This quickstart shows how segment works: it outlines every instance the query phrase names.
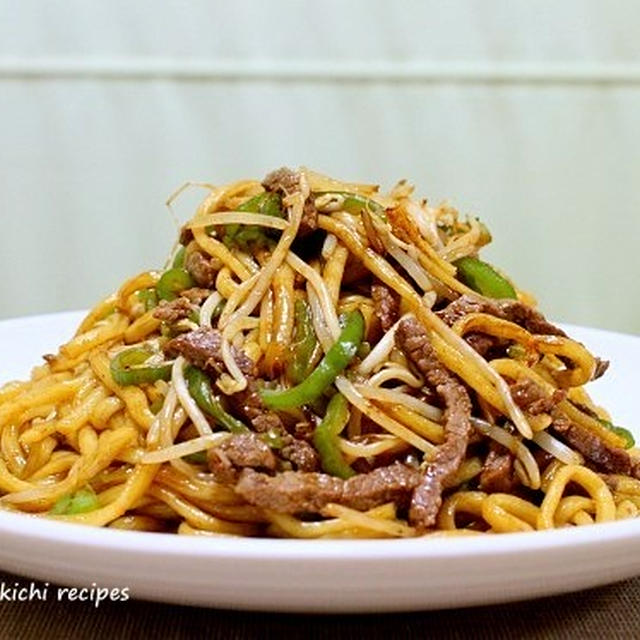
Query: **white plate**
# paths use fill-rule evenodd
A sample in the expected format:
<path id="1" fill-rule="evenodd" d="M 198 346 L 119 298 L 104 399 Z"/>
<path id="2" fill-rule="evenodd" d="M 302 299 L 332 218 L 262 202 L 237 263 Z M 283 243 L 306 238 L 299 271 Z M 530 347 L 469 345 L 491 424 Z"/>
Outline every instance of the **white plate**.
<path id="1" fill-rule="evenodd" d="M 212 539 L 94 529 L 11 514 L 0 514 L 0 568 L 26 576 L 61 583 L 129 588 L 134 596 L 155 600 L 220 607 L 286 611 L 343 612 L 374 612 L 440 608 L 501 602 L 565 592 L 600 585 L 640 574 L 640 520 L 555 531 L 456 539 L 423 539 L 371 541 L 318 541 L 251 539 Z M 570 333 L 585 342 L 596 353 L 614 362 L 606 378 L 593 386 L 596 398 L 610 408 L 617 422 L 633 429 L 637 426 L 637 364 L 640 360 L 640 338 L 590 329 L 569 328 Z M 1 382 L 26 375 L 42 353 L 55 350 L 58 344 L 71 334 L 81 315 L 76 312 L 0 322 Z"/>

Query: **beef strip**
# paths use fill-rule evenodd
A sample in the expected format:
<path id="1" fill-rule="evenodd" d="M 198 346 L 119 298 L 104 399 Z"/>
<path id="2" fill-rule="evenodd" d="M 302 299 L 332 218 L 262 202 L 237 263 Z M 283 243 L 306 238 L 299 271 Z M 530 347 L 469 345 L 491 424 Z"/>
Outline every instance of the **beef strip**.
<path id="1" fill-rule="evenodd" d="M 554 432 L 583 455 L 598 469 L 610 473 L 630 475 L 640 479 L 640 467 L 627 451 L 621 448 L 612 446 L 602 440 L 595 434 L 581 426 L 571 422 L 565 415 L 559 414 L 554 420 L 551 427 Z"/>
<path id="2" fill-rule="evenodd" d="M 189 317 L 192 312 L 197 310 L 200 303 L 210 295 L 210 290 L 194 287 L 181 292 L 180 297 L 170 301 L 161 300 L 158 305 L 153 311 L 153 317 L 169 323 L 173 323 Z"/>
<path id="3" fill-rule="evenodd" d="M 296 469 L 303 471 L 315 471 L 319 466 L 318 456 L 310 444 L 302 440 L 297 439 L 288 432 L 282 419 L 276 412 L 267 410 L 264 406 L 259 392 L 259 388 L 256 380 L 250 375 L 246 389 L 233 395 L 230 399 L 237 411 L 250 422 L 255 431 L 260 433 L 271 432 L 280 436 L 284 444 L 280 452 L 280 456 L 294 464 Z"/>
<path id="4" fill-rule="evenodd" d="M 180 230 L 179 241 L 180 244 L 186 247 L 194 238 L 192 230 L 185 224 Z"/>
<path id="5" fill-rule="evenodd" d="M 276 458 L 267 444 L 255 433 L 234 435 L 217 447 L 209 450 L 207 456 L 209 468 L 218 481 L 224 484 L 235 484 L 239 473 L 238 468 L 253 468 L 275 470 L 277 463 Z"/>
<path id="6" fill-rule="evenodd" d="M 522 409 L 528 413 L 535 416 L 543 413 L 549 413 L 561 402 L 565 399 L 567 394 L 566 390 L 556 389 L 550 396 L 537 384 L 533 381 L 528 379 L 522 379 L 510 384 L 511 395 L 515 403 Z"/>
<path id="7" fill-rule="evenodd" d="M 314 200 L 308 197 L 304 204 L 301 220 L 298 230 L 297 237 L 304 237 L 316 230 L 317 224 L 318 213 L 315 207 Z"/>
<path id="8" fill-rule="evenodd" d="M 181 292 L 181 297 L 186 298 L 191 302 L 197 305 L 199 305 L 211 295 L 212 291 L 209 289 L 197 287 L 192 287 Z"/>
<path id="9" fill-rule="evenodd" d="M 519 483 L 519 481 L 514 469 L 514 463 L 515 459 L 513 455 L 503 447 L 493 443 L 484 463 L 480 476 L 479 484 L 479 488 L 483 491 L 490 493 L 512 493 Z"/>
<path id="10" fill-rule="evenodd" d="M 189 272 L 196 284 L 200 287 L 209 289 L 214 288 L 217 272 L 212 263 L 210 258 L 200 251 L 196 249 L 188 249 L 185 254 L 184 268 Z"/>
<path id="11" fill-rule="evenodd" d="M 221 350 L 221 333 L 218 329 L 202 328 L 183 334 L 169 341 L 164 347 L 165 353 L 171 357 L 183 356 L 191 363 L 197 367 L 211 374 L 219 375 L 226 370 L 223 362 Z M 255 366 L 253 362 L 243 351 L 232 348 L 232 352 L 234 359 L 243 373 L 249 375 L 254 373 Z"/>
<path id="12" fill-rule="evenodd" d="M 439 446 L 433 459 L 429 464 L 419 485 L 413 493 L 409 515 L 410 520 L 421 532 L 433 526 L 442 502 L 442 491 L 459 468 L 464 458 L 471 430 L 470 422 L 471 402 L 467 391 L 457 378 L 446 369 L 438 359 L 431 345 L 426 331 L 415 318 L 408 317 L 400 323 L 395 337 L 397 345 L 423 375 L 428 384 L 432 386 L 445 405 L 445 442 Z"/>
<path id="13" fill-rule="evenodd" d="M 318 457 L 316 451 L 308 442 L 295 438 L 288 433 L 289 438 L 285 437 L 286 444 L 282 447 L 280 454 L 284 459 L 292 463 L 296 469 L 303 471 L 313 471 L 317 469 L 319 465 Z"/>
<path id="14" fill-rule="evenodd" d="M 233 394 L 230 399 L 236 410 L 245 418 L 249 421 L 257 432 L 263 433 L 271 430 L 277 432 L 285 430 L 284 424 L 277 413 L 265 409 L 259 391 L 259 387 L 255 378 L 249 377 L 247 386 L 243 391 Z"/>
<path id="15" fill-rule="evenodd" d="M 380 321 L 382 328 L 385 332 L 389 330 L 398 319 L 400 303 L 399 296 L 383 283 L 379 282 L 374 282 L 371 286 L 371 295 L 373 302 L 376 315 Z"/>
<path id="16" fill-rule="evenodd" d="M 262 185 L 267 191 L 280 193 L 285 196 L 290 195 L 300 190 L 300 173 L 287 167 L 282 167 L 269 173 L 262 181 Z"/>
<path id="17" fill-rule="evenodd" d="M 193 232 L 185 223 L 180 229 L 180 235 L 177 241 L 185 248 L 193 239 Z"/>
<path id="18" fill-rule="evenodd" d="M 515 300 L 493 300 L 482 298 L 474 298 L 470 296 L 463 295 L 438 312 L 438 316 L 449 326 L 470 313 L 486 313 L 518 324 L 533 334 L 567 336 L 562 330 L 547 321 L 541 313 L 531 307 Z"/>
<path id="19" fill-rule="evenodd" d="M 298 171 L 283 167 L 268 174 L 263 181 L 262 185 L 267 191 L 279 193 L 285 197 L 294 193 L 300 191 L 300 181 L 301 177 Z M 303 237 L 309 234 L 317 228 L 317 219 L 318 213 L 315 206 L 314 198 L 308 196 L 304 203 L 302 216 L 297 236 Z"/>
<path id="20" fill-rule="evenodd" d="M 188 318 L 189 316 L 196 308 L 186 297 L 179 297 L 171 301 L 162 300 L 159 304 L 153 311 L 153 317 L 162 321 L 170 323 L 176 322 L 182 319 Z"/>
<path id="21" fill-rule="evenodd" d="M 276 459 L 270 447 L 255 433 L 242 434 L 234 435 L 220 445 L 217 449 L 223 452 L 234 465 L 241 467 L 262 468 L 271 470 L 275 470 L 276 466 Z"/>
<path id="22" fill-rule="evenodd" d="M 465 336 L 465 339 L 470 346 L 483 357 L 487 357 L 489 353 L 493 351 L 502 344 L 502 341 L 496 337 L 478 332 L 471 332 Z"/>
<path id="23" fill-rule="evenodd" d="M 420 472 L 399 463 L 386 467 L 381 467 L 365 474 L 361 474 L 345 480 L 322 473 L 288 472 L 279 473 L 274 477 L 248 469 L 243 470 L 234 491 L 251 504 L 282 513 L 294 514 L 303 513 L 320 513 L 327 504 L 336 503 L 359 510 L 366 510 L 391 501 L 402 506 L 407 504 L 412 491 L 418 486 L 421 480 Z"/>
<path id="24" fill-rule="evenodd" d="M 556 460 L 555 456 L 544 450 L 538 447 L 533 447 L 532 454 L 537 465 L 541 471 L 544 471 L 548 465 Z"/>

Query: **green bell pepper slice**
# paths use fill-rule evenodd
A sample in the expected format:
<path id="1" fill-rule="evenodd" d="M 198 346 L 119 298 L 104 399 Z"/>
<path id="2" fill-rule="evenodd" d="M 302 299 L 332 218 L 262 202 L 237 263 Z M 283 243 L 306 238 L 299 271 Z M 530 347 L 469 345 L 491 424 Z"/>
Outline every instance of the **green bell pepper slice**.
<path id="1" fill-rule="evenodd" d="M 517 299 L 517 295 L 513 286 L 489 264 L 473 257 L 463 257 L 453 262 L 458 271 L 458 277 L 461 281 L 472 289 L 487 297 L 499 299 L 509 298 L 513 299 Z"/>
<path id="2" fill-rule="evenodd" d="M 267 233 L 263 227 L 253 225 L 229 224 L 225 227 L 223 240 L 224 244 L 228 247 L 235 245 L 245 249 L 251 244 L 269 245 L 269 238 Z M 261 214 L 276 217 L 283 218 L 282 202 L 279 194 L 271 192 L 264 192 L 253 197 L 237 207 L 238 211 Z"/>
<path id="3" fill-rule="evenodd" d="M 355 471 L 347 464 L 339 449 L 337 437 L 348 421 L 349 417 L 348 402 L 341 394 L 337 393 L 331 399 L 328 405 L 325 416 L 313 432 L 313 444 L 320 458 L 322 469 L 328 474 L 346 479 L 355 475 Z"/>
<path id="4" fill-rule="evenodd" d="M 222 406 L 220 402 L 214 395 L 208 376 L 201 370 L 193 366 L 189 366 L 185 371 L 185 376 L 190 394 L 196 402 L 202 411 L 211 416 L 218 424 L 226 429 L 230 432 L 236 434 L 248 433 L 250 430 L 245 424 L 227 412 Z"/>
<path id="5" fill-rule="evenodd" d="M 194 287 L 195 283 L 192 277 L 187 270 L 177 267 L 173 267 L 163 273 L 156 285 L 158 297 L 163 300 L 171 301 L 178 297 L 179 293 L 187 289 Z"/>
<path id="6" fill-rule="evenodd" d="M 113 378 L 116 383 L 122 386 L 133 385 L 147 383 L 152 383 L 158 380 L 169 380 L 171 376 L 171 363 L 167 363 L 155 365 L 146 364 L 155 353 L 146 347 L 133 347 L 118 353 L 110 362 L 110 371 Z"/>
<path id="7" fill-rule="evenodd" d="M 311 374 L 322 353 L 322 349 L 317 339 L 313 325 L 310 307 L 304 300 L 296 300 L 294 308 L 294 338 L 291 347 L 291 356 L 286 367 L 286 373 L 289 380 L 295 384 L 299 384 Z"/>
<path id="8" fill-rule="evenodd" d="M 332 346 L 312 373 L 303 381 L 294 387 L 284 390 L 263 389 L 261 395 L 264 403 L 267 408 L 276 410 L 293 408 L 312 403 L 325 392 L 356 355 L 364 336 L 364 319 L 359 309 L 346 314 L 344 326 L 338 339 Z"/>

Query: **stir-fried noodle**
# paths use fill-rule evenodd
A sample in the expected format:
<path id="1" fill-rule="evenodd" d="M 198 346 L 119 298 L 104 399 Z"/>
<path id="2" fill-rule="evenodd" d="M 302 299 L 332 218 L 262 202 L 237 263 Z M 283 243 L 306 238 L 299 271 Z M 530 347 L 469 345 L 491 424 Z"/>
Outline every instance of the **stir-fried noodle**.
<path id="1" fill-rule="evenodd" d="M 11 382 L 0 389 L 0 503 L 3 508 L 73 522 L 123 529 L 210 535 L 321 537 L 401 537 L 428 534 L 532 531 L 636 517 L 640 506 L 640 464 L 630 432 L 612 424 L 607 413 L 592 402 L 583 385 L 605 373 L 607 365 L 536 312 L 532 298 L 477 255 L 492 237 L 477 219 L 462 220 L 450 206 L 435 207 L 412 198 L 412 188 L 403 181 L 384 196 L 374 185 L 344 183 L 306 170 L 280 169 L 260 181 L 247 180 L 220 187 L 202 185 L 209 193 L 185 227 L 167 268 L 135 276 L 90 312 L 72 339 L 33 372 L 30 382 Z"/>

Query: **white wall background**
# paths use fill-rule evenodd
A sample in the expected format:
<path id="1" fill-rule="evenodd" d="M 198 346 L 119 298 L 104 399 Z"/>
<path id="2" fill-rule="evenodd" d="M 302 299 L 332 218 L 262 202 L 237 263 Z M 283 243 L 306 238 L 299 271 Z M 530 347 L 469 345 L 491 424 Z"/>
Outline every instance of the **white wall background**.
<path id="1" fill-rule="evenodd" d="M 0 269 L 0 317 L 90 306 L 128 275 L 161 264 L 174 236 L 174 226 L 163 205 L 166 196 L 186 178 L 219 182 L 262 174 L 281 164 L 305 164 L 336 176 L 390 184 L 408 176 L 430 200 L 449 199 L 463 210 L 481 216 L 495 232 L 490 257 L 536 294 L 550 316 L 567 321 L 640 333 L 640 2 L 571 0 L 338 1 L 88 1 L 0 0 Z M 185 218 L 196 200 L 190 194 L 178 207 Z"/>

